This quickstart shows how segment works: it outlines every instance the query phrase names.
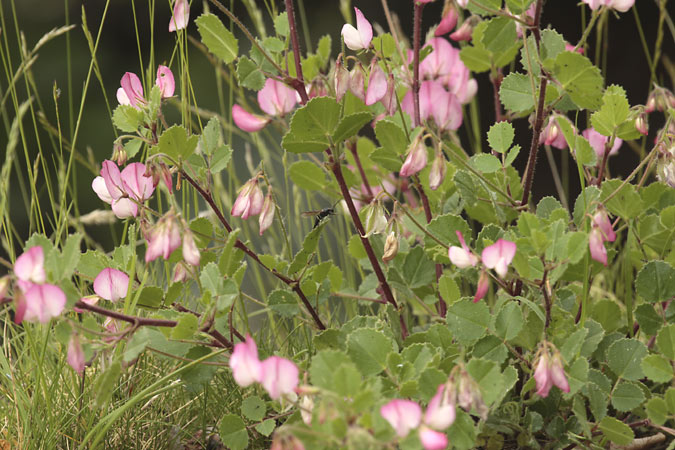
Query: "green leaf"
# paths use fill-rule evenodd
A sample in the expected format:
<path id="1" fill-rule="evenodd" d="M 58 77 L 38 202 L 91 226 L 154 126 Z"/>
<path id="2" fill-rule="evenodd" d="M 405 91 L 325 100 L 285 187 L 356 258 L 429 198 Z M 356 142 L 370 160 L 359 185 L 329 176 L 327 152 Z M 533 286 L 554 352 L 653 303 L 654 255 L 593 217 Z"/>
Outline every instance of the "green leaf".
<path id="1" fill-rule="evenodd" d="M 514 145 L 508 153 L 504 161 L 504 166 L 507 167 L 512 165 L 512 164 L 515 160 L 520 152 L 521 149 L 520 145 Z"/>
<path id="2" fill-rule="evenodd" d="M 288 19 L 287 12 L 284 11 L 276 16 L 274 20 L 274 26 L 276 33 L 280 35 L 285 37 L 289 35 L 289 24 Z"/>
<path id="3" fill-rule="evenodd" d="M 572 396 L 582 388 L 587 385 L 589 369 L 589 364 L 587 359 L 579 358 L 568 368 L 567 372 L 570 389 L 570 391 L 566 396 Z"/>
<path id="4" fill-rule="evenodd" d="M 527 46 L 521 49 L 521 63 L 525 69 L 538 79 L 541 71 L 540 66 L 540 61 L 547 68 L 551 67 L 554 60 L 561 52 L 565 50 L 565 41 L 562 35 L 551 29 L 546 29 L 541 31 L 541 41 L 539 47 L 539 58 L 537 58 L 537 46 L 533 35 L 530 35 L 527 40 Z"/>
<path id="5" fill-rule="evenodd" d="M 121 131 L 129 133 L 135 133 L 140 128 L 144 121 L 144 112 L 129 105 L 119 105 L 115 110 L 113 114 L 113 124 Z"/>
<path id="6" fill-rule="evenodd" d="M 649 302 L 654 302 L 665 301 L 674 296 L 675 296 L 675 270 L 669 263 L 662 261 L 650 261 L 639 271 L 636 281 L 636 289 L 638 294 L 644 299 Z"/>
<path id="7" fill-rule="evenodd" d="M 675 414 L 675 388 L 671 387 L 669 387 L 666 392 L 664 397 L 667 404 L 668 410 L 670 414 Z"/>
<path id="8" fill-rule="evenodd" d="M 531 82 L 527 76 L 523 74 L 513 72 L 506 76 L 502 82 L 499 92 L 501 102 L 507 110 L 519 113 L 528 111 L 534 107 L 534 99 Z"/>
<path id="9" fill-rule="evenodd" d="M 332 137 L 333 141 L 336 145 L 353 136 L 365 125 L 372 120 L 372 114 L 368 112 L 357 112 L 352 114 L 346 115 L 341 119 Z"/>
<path id="10" fill-rule="evenodd" d="M 186 129 L 179 125 L 174 125 L 163 132 L 159 138 L 158 148 L 160 153 L 166 154 L 176 160 L 181 159 L 186 160 L 194 151 L 198 143 L 198 136 L 193 135 L 188 138 Z"/>
<path id="11" fill-rule="evenodd" d="M 259 69 L 257 64 L 249 58 L 242 55 L 237 64 L 237 77 L 240 86 L 257 91 L 261 90 L 264 86 L 265 80 L 265 76 Z"/>
<path id="12" fill-rule="evenodd" d="M 435 280 L 434 263 L 427 258 L 423 249 L 419 246 L 412 249 L 406 256 L 403 266 L 403 276 L 409 287 L 413 289 L 429 285 L 431 283 Z"/>
<path id="13" fill-rule="evenodd" d="M 220 144 L 221 136 L 221 127 L 219 119 L 216 117 L 212 117 L 204 128 L 201 138 L 202 145 L 201 149 L 204 154 L 208 156 L 212 156 Z"/>
<path id="14" fill-rule="evenodd" d="M 630 427 L 622 422 L 612 417 L 604 417 L 598 425 L 600 430 L 610 441 L 618 445 L 628 445 L 634 440 L 634 433 Z"/>
<path id="15" fill-rule="evenodd" d="M 405 134 L 403 130 L 400 126 L 389 120 L 382 120 L 377 122 L 375 129 L 375 133 L 378 141 L 382 147 L 394 152 L 398 155 L 402 155 L 406 152 L 408 142 Z"/>
<path id="16" fill-rule="evenodd" d="M 502 168 L 502 164 L 494 155 L 482 153 L 474 156 L 470 159 L 470 163 L 472 167 L 479 171 L 483 173 L 492 173 L 497 171 Z"/>
<path id="17" fill-rule="evenodd" d="M 262 420 L 265 416 L 267 410 L 265 402 L 261 398 L 257 396 L 251 396 L 246 398 L 242 401 L 241 408 L 242 415 L 249 419 L 254 421 L 258 421 Z"/>
<path id="18" fill-rule="evenodd" d="M 180 315 L 180 316 L 175 327 L 171 329 L 171 338 L 176 340 L 192 338 L 195 332 L 198 328 L 198 318 L 194 315 L 190 313 L 184 313 Z"/>
<path id="19" fill-rule="evenodd" d="M 296 254 L 288 269 L 288 274 L 293 274 L 305 266 L 311 254 L 315 252 L 318 245 L 318 240 L 326 222 L 323 222 L 313 229 L 307 235 L 303 241 L 302 249 Z"/>
<path id="20" fill-rule="evenodd" d="M 471 229 L 466 221 L 460 216 L 452 214 L 444 214 L 435 217 L 427 226 L 427 230 L 443 242 L 445 242 L 451 245 L 459 246 L 460 244 L 456 232 L 457 231 L 461 232 L 467 242 L 470 241 L 471 233 Z M 436 242 L 427 236 L 425 236 L 425 246 L 433 245 L 437 245 Z"/>
<path id="21" fill-rule="evenodd" d="M 398 153 L 394 150 L 388 147 L 381 147 L 376 149 L 370 153 L 369 157 L 374 163 L 378 164 L 383 168 L 390 171 L 395 172 L 399 172 L 402 165 L 402 161 Z"/>
<path id="22" fill-rule="evenodd" d="M 591 115 L 591 123 L 594 129 L 599 133 L 608 137 L 615 133 L 620 125 L 627 119 L 629 111 L 629 104 L 626 98 L 625 92 L 620 86 L 612 85 L 607 88 L 602 98 L 602 108 Z"/>
<path id="23" fill-rule="evenodd" d="M 273 432 L 276 427 L 276 421 L 273 419 L 267 419 L 260 423 L 255 426 L 256 431 L 264 436 L 268 436 Z"/>
<path id="24" fill-rule="evenodd" d="M 478 73 L 488 71 L 491 67 L 490 61 L 491 57 L 490 52 L 483 48 L 468 45 L 460 50 L 460 58 L 467 68 L 473 72 Z"/>
<path id="25" fill-rule="evenodd" d="M 627 412 L 641 405 L 645 398 L 643 391 L 636 385 L 632 383 L 621 381 L 614 390 L 611 397 L 612 404 L 618 411 Z"/>
<path id="26" fill-rule="evenodd" d="M 58 273 L 54 274 L 57 281 L 65 279 L 70 279 L 79 263 L 81 256 L 80 246 L 82 238 L 82 234 L 80 232 L 69 235 L 64 246 L 63 245 L 57 267 L 58 269 Z"/>
<path id="27" fill-rule="evenodd" d="M 603 89 L 603 79 L 599 69 L 593 65 L 588 58 L 575 52 L 563 51 L 555 58 L 554 74 L 563 89 L 570 97 L 575 104 L 582 108 L 594 110 L 600 107 L 602 98 L 601 93 Z"/>
<path id="28" fill-rule="evenodd" d="M 505 17 L 497 17 L 488 21 L 483 35 L 482 42 L 484 48 L 494 54 L 499 54 L 504 52 L 510 48 L 517 39 L 516 26 L 515 22 L 509 18 Z"/>
<path id="29" fill-rule="evenodd" d="M 488 306 L 483 302 L 474 303 L 471 299 L 465 299 L 452 304 L 448 308 L 446 317 L 449 329 L 454 337 L 462 344 L 469 344 L 479 339 L 485 334 L 490 322 L 490 314 Z"/>
<path id="30" fill-rule="evenodd" d="M 647 414 L 650 421 L 657 425 L 663 425 L 666 421 L 668 417 L 668 406 L 665 400 L 659 397 L 653 397 L 647 402 L 646 407 Z"/>
<path id="31" fill-rule="evenodd" d="M 92 391 L 96 394 L 95 403 L 98 408 L 108 407 L 113 394 L 113 393 L 118 386 L 118 380 L 121 374 L 121 365 L 119 361 L 115 360 L 103 372 L 97 376 L 95 387 Z"/>
<path id="32" fill-rule="evenodd" d="M 217 265 L 213 262 L 210 262 L 203 268 L 200 274 L 200 281 L 202 286 L 205 290 L 210 292 L 214 298 L 218 296 L 221 292 L 223 288 L 223 282 L 224 280 Z"/>
<path id="33" fill-rule="evenodd" d="M 458 286 L 454 279 L 449 276 L 445 274 L 441 276 L 438 282 L 439 291 L 444 300 L 447 304 L 451 304 L 455 302 L 460 298 L 461 294 Z"/>
<path id="34" fill-rule="evenodd" d="M 323 190 L 326 186 L 326 179 L 324 171 L 315 164 L 309 161 L 295 161 L 289 168 L 289 175 L 292 181 L 301 188 L 307 190 Z"/>
<path id="35" fill-rule="evenodd" d="M 210 170 L 212 174 L 218 173 L 226 168 L 231 160 L 231 156 L 233 152 L 232 148 L 228 145 L 220 145 L 215 151 L 211 159 L 210 164 Z"/>
<path id="36" fill-rule="evenodd" d="M 651 380 L 658 383 L 663 383 L 670 382 L 673 377 L 673 368 L 669 360 L 660 355 L 654 354 L 645 356 L 641 363 L 641 367 L 647 377 Z"/>
<path id="37" fill-rule="evenodd" d="M 640 365 L 642 360 L 647 353 L 647 348 L 643 343 L 634 339 L 627 339 L 623 338 L 616 341 L 609 347 L 607 355 L 607 361 L 610 368 L 618 377 L 634 381 L 638 380 L 644 376 Z"/>
<path id="38" fill-rule="evenodd" d="M 508 350 L 504 343 L 497 337 L 492 335 L 486 335 L 475 343 L 471 356 L 477 358 L 482 358 L 496 362 L 497 364 L 501 364 L 505 361 L 509 354 Z"/>
<path id="39" fill-rule="evenodd" d="M 271 310 L 284 317 L 290 317 L 297 316 L 299 312 L 299 308 L 294 294 L 288 291 L 280 289 L 278 289 L 271 292 L 268 297 L 268 303 Z"/>
<path id="40" fill-rule="evenodd" d="M 609 201 L 603 202 L 605 206 L 611 213 L 624 219 L 631 219 L 636 217 L 644 211 L 644 206 L 641 198 L 633 184 L 625 183 Z M 602 197 L 606 198 L 617 190 L 622 184 L 622 180 L 616 179 L 612 179 L 603 183 L 602 188 Z"/>
<path id="41" fill-rule="evenodd" d="M 219 427 L 220 437 L 224 445 L 228 448 L 234 450 L 242 450 L 247 448 L 249 443 L 248 433 L 244 421 L 238 416 L 230 414 L 223 417 L 220 422 Z"/>
<path id="42" fill-rule="evenodd" d="M 468 2 L 465 7 L 470 11 L 477 14 L 484 15 L 492 14 L 496 11 L 501 9 L 502 4 L 502 0 L 482 0 L 479 2 Z"/>
<path id="43" fill-rule="evenodd" d="M 487 134 L 487 138 L 490 146 L 493 150 L 499 153 L 504 153 L 510 148 L 514 140 L 515 132 L 512 125 L 508 122 L 502 121 L 491 126 Z"/>
<path id="44" fill-rule="evenodd" d="M 361 374 L 354 364 L 350 363 L 339 365 L 333 375 L 333 389 L 336 393 L 345 398 L 354 398 L 360 391 L 362 384 L 362 379 Z"/>
<path id="45" fill-rule="evenodd" d="M 394 341 L 381 332 L 374 329 L 366 328 L 360 328 L 350 333 L 347 337 L 347 350 L 350 357 L 362 374 L 366 377 L 379 374 L 386 366 L 386 359 L 388 354 L 393 351 L 397 351 L 397 347 Z"/>
<path id="46" fill-rule="evenodd" d="M 330 146 L 330 140 L 338 123 L 340 112 L 340 106 L 333 98 L 327 97 L 316 97 L 295 112 L 291 121 L 290 131 L 284 137 L 282 143 L 283 147 L 287 150 L 294 153 L 313 152 L 323 151 Z"/>
<path id="47" fill-rule="evenodd" d="M 670 324 L 663 327 L 659 332 L 656 338 L 656 342 L 659 349 L 663 354 L 665 356 L 671 360 L 675 360 L 675 324 Z"/>
<path id="48" fill-rule="evenodd" d="M 653 305 L 649 304 L 643 304 L 638 306 L 635 312 L 636 319 L 640 327 L 640 331 L 650 336 L 655 335 L 659 330 L 663 324 L 663 320 L 656 312 Z"/>
<path id="49" fill-rule="evenodd" d="M 208 13 L 202 15 L 195 20 L 203 43 L 206 45 L 210 52 L 214 54 L 228 64 L 236 59 L 238 52 L 238 41 L 234 36 L 223 24 L 217 16 Z"/>
<path id="50" fill-rule="evenodd" d="M 483 401 L 489 406 L 502 394 L 503 388 L 503 381 L 499 367 L 496 362 L 488 360 L 476 358 L 472 358 L 466 366 L 467 371 L 478 384 L 483 397 Z"/>
<path id="51" fill-rule="evenodd" d="M 127 341 L 123 357 L 124 362 L 128 363 L 134 360 L 144 351 L 146 347 L 149 343 L 149 329 L 146 327 L 142 327 L 134 333 L 131 339 Z"/>
<path id="52" fill-rule="evenodd" d="M 526 11 L 529 6 L 534 0 L 506 0 L 506 4 L 512 14 L 518 15 Z M 548 30 L 543 30 L 546 31 Z"/>
<path id="53" fill-rule="evenodd" d="M 499 312 L 495 320 L 495 334 L 503 340 L 509 341 L 517 336 L 520 332 L 524 324 L 524 321 L 521 309 L 515 301 L 513 301 L 506 304 Z"/>
<path id="54" fill-rule="evenodd" d="M 453 446 L 453 449 L 462 450 L 468 450 L 476 448 L 476 443 L 477 433 L 473 419 L 469 414 L 458 408 L 456 409 L 456 418 L 448 431 L 448 437 Z"/>

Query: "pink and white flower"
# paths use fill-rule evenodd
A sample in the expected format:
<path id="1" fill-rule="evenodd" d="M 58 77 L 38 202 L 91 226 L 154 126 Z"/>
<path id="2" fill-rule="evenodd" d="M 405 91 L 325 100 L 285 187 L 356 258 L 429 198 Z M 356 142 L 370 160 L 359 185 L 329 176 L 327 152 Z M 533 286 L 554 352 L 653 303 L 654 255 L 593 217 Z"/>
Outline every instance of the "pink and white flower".
<path id="1" fill-rule="evenodd" d="M 279 81 L 269 78 L 265 82 L 264 87 L 258 93 L 257 97 L 260 108 L 266 113 L 272 116 L 283 116 L 292 111 L 297 103 L 296 91 Z"/>
<path id="2" fill-rule="evenodd" d="M 166 260 L 171 254 L 175 250 L 181 245 L 181 230 L 172 213 L 169 213 L 161 218 L 155 226 L 150 231 L 146 237 L 147 245 L 145 257 L 145 261 L 149 262 L 154 260 L 161 256 Z"/>
<path id="3" fill-rule="evenodd" d="M 469 247 L 468 247 L 462 234 L 459 230 L 456 230 L 457 237 L 462 247 L 450 246 L 448 254 L 449 258 L 452 263 L 461 269 L 474 266 L 478 263 L 478 259 L 471 251 Z"/>
<path id="4" fill-rule="evenodd" d="M 455 27 L 457 23 L 458 17 L 457 11 L 454 6 L 453 2 L 448 2 L 445 6 L 442 15 L 442 19 L 435 31 L 434 36 L 438 37 L 448 33 L 452 31 Z"/>
<path id="5" fill-rule="evenodd" d="M 262 362 L 262 378 L 260 382 L 273 400 L 279 399 L 282 395 L 292 393 L 298 385 L 299 379 L 298 377 L 299 371 L 296 365 L 291 360 L 276 356 L 271 356 Z"/>
<path id="6" fill-rule="evenodd" d="M 586 138 L 591 146 L 595 151 L 598 158 L 600 159 L 604 156 L 609 138 L 599 133 L 593 128 L 588 128 L 582 132 L 582 136 Z M 610 156 L 616 154 L 621 146 L 623 141 L 619 138 L 615 138 L 614 143 L 609 153 Z"/>
<path id="7" fill-rule="evenodd" d="M 508 266 L 513 259 L 516 253 L 516 243 L 499 238 L 497 242 L 487 247 L 482 251 L 481 258 L 482 261 L 485 266 L 490 269 L 494 269 L 501 278 L 504 278 L 508 271 Z"/>
<path id="8" fill-rule="evenodd" d="M 408 150 L 408 154 L 399 172 L 400 177 L 406 177 L 414 175 L 426 167 L 427 161 L 427 149 L 421 136 L 418 136 L 413 142 Z"/>
<path id="9" fill-rule="evenodd" d="M 144 93 L 142 84 L 138 76 L 134 73 L 130 72 L 126 72 L 123 76 L 120 82 L 121 87 L 117 91 L 117 96 L 118 102 L 122 105 L 130 105 L 138 109 L 140 108 L 140 105 L 145 104 Z"/>
<path id="10" fill-rule="evenodd" d="M 174 77 L 171 70 L 166 66 L 160 65 L 157 70 L 156 85 L 159 86 L 161 93 L 161 97 L 164 98 L 172 97 L 174 95 L 175 87 L 175 82 Z"/>
<path id="11" fill-rule="evenodd" d="M 235 345 L 234 349 L 229 361 L 229 365 L 232 370 L 233 376 L 239 386 L 246 387 L 254 383 L 262 381 L 262 363 L 259 361 L 257 347 L 255 341 L 247 334 L 245 342 L 241 342 Z"/>
<path id="12" fill-rule="evenodd" d="M 101 271 L 94 280 L 94 292 L 101 298 L 115 302 L 127 296 L 129 281 L 129 276 L 125 273 L 119 270 L 111 268 L 106 268 Z"/>
<path id="13" fill-rule="evenodd" d="M 41 246 L 34 246 L 27 250 L 16 259 L 14 266 L 14 273 L 20 281 L 40 284 L 46 282 L 46 276 L 44 268 L 44 253 Z"/>
<path id="14" fill-rule="evenodd" d="M 437 430 L 442 430 L 448 428 L 454 421 L 456 417 L 455 402 L 455 393 L 453 387 L 446 382 L 438 386 L 437 392 L 430 401 L 425 412 L 424 419 L 424 423 Z"/>
<path id="15" fill-rule="evenodd" d="M 67 361 L 71 368 L 80 375 L 83 375 L 85 367 L 84 353 L 83 351 L 77 335 L 73 334 L 69 342 L 67 352 Z"/>
<path id="16" fill-rule="evenodd" d="M 262 129 L 269 123 L 269 119 L 250 113 L 238 104 L 234 104 L 232 108 L 232 118 L 236 126 L 242 130 L 248 132 L 256 132 Z"/>
<path id="17" fill-rule="evenodd" d="M 395 399 L 382 406 L 379 413 L 385 418 L 394 429 L 399 437 L 404 437 L 408 435 L 411 430 L 416 428 L 420 425 L 422 417 L 422 411 L 419 405 L 415 402 L 408 400 Z"/>
<path id="18" fill-rule="evenodd" d="M 262 210 L 259 217 L 259 235 L 263 236 L 262 235 L 273 223 L 275 211 L 275 204 L 274 199 L 272 195 L 271 188 L 269 188 L 263 204 Z"/>
<path id="19" fill-rule="evenodd" d="M 31 284 L 25 292 L 18 292 L 16 295 L 16 300 L 15 323 L 20 324 L 23 320 L 30 321 L 38 321 L 43 324 L 49 322 L 51 318 L 59 316 L 65 307 L 66 303 L 66 297 L 64 293 L 58 286 L 50 284 Z"/>
<path id="20" fill-rule="evenodd" d="M 387 91 L 387 77 L 383 70 L 380 67 L 376 60 L 372 62 L 368 85 L 365 96 L 365 105 L 372 105 L 381 100 L 385 95 Z"/>
<path id="21" fill-rule="evenodd" d="M 614 9 L 620 12 L 627 12 L 634 4 L 636 0 L 582 0 L 582 2 L 588 4 L 592 10 L 596 10 L 601 7 L 605 6 L 610 9 Z"/>
<path id="22" fill-rule="evenodd" d="M 369 48 L 373 37 L 372 26 L 359 9 L 355 7 L 354 10 L 355 10 L 357 26 L 356 28 L 350 24 L 345 24 L 341 30 L 341 34 L 347 47 L 352 50 L 356 51 Z"/>
<path id="23" fill-rule="evenodd" d="M 420 440 L 425 450 L 442 450 L 447 448 L 448 444 L 448 439 L 445 433 L 440 432 L 432 429 L 424 425 L 420 426 L 418 433 Z"/>
<path id="24" fill-rule="evenodd" d="M 245 220 L 252 216 L 260 214 L 262 210 L 264 202 L 264 196 L 262 190 L 259 185 L 258 177 L 256 176 L 246 182 L 241 189 L 237 198 L 235 201 L 231 210 L 231 216 L 240 217 Z"/>
<path id="25" fill-rule="evenodd" d="M 595 226 L 591 231 L 589 237 L 589 248 L 592 259 L 601 263 L 607 267 L 607 251 L 604 245 L 604 237 L 601 230 Z"/>

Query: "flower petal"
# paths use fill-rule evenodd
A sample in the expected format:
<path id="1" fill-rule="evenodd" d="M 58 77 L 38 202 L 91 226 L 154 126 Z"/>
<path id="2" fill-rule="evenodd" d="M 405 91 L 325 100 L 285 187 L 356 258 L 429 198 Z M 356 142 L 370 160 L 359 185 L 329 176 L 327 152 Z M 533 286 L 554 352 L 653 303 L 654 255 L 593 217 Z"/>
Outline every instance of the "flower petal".
<path id="1" fill-rule="evenodd" d="M 39 284 L 46 282 L 46 276 L 44 268 L 44 253 L 41 246 L 34 246 L 27 250 L 16 259 L 14 266 L 14 272 L 18 279 L 22 281 L 26 281 Z"/>
<path id="2" fill-rule="evenodd" d="M 258 116 L 248 112 L 236 103 L 232 108 L 232 117 L 235 124 L 238 127 L 242 130 L 248 132 L 257 132 L 264 128 L 269 122 L 266 118 Z"/>
<path id="3" fill-rule="evenodd" d="M 94 280 L 94 290 L 97 295 L 102 298 L 113 302 L 126 297 L 129 283 L 129 276 L 123 272 L 119 270 L 111 268 L 106 268 L 101 271 Z"/>

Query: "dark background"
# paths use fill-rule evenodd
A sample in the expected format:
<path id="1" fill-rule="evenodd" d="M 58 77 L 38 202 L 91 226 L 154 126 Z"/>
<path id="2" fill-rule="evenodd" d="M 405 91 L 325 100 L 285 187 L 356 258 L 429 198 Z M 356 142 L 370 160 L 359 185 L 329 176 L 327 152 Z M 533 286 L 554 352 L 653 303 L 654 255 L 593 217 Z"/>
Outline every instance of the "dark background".
<path id="1" fill-rule="evenodd" d="M 9 35 L 12 72 L 18 65 L 18 57 L 15 18 L 26 39 L 28 49 L 32 48 L 41 36 L 53 28 L 68 23 L 79 25 L 69 33 L 72 54 L 71 85 L 66 64 L 66 38 L 62 36 L 47 44 L 40 52 L 32 72 L 51 122 L 57 122 L 51 90 L 55 82 L 61 92 L 59 106 L 62 126 L 68 136 L 74 125 L 68 113 L 69 101 L 73 104 L 75 118 L 90 60 L 90 53 L 80 25 L 83 6 L 91 33 L 96 35 L 105 7 L 105 1 L 62 0 L 1 0 L 3 16 L 2 33 Z M 144 67 L 147 66 L 150 46 L 149 13 L 151 3 L 146 0 L 112 0 L 108 8 L 97 57 L 102 71 L 104 86 L 112 109 L 116 106 L 115 92 L 119 86 L 119 80 L 125 71 L 142 73 L 138 50 L 140 45 Z M 626 89 L 631 104 L 644 104 L 648 95 L 650 72 L 638 34 L 633 10 L 623 14 L 611 15 L 606 69 L 604 73 L 608 84 L 617 83 Z M 112 142 L 115 137 L 98 80 L 93 78 L 87 95 L 77 148 L 79 154 L 86 155 L 90 150 L 94 162 L 98 163 L 112 154 Z M 582 34 L 582 15 L 589 19 L 591 10 L 573 0 L 549 0 L 544 7 L 541 26 L 552 26 L 570 42 L 576 42 Z M 339 11 L 339 1 L 304 1 L 312 42 L 328 32 L 333 38 L 333 57 L 337 53 L 340 30 L 344 21 Z M 191 75 L 199 107 L 220 111 L 214 91 L 214 70 L 199 52 L 190 48 Z M 170 14 L 169 0 L 155 1 L 154 45 L 157 64 L 169 60 L 175 43 L 175 35 L 167 31 Z M 104 206 L 89 188 L 94 175 L 92 168 L 77 164 L 78 197 L 81 214 Z M 481 128 L 485 132 L 494 121 L 492 88 L 485 73 L 477 75 L 479 104 L 482 120 Z M 637 0 L 638 11 L 650 50 L 654 48 L 658 15 L 656 0 Z M 546 159 L 542 152 L 535 177 L 533 197 L 535 202 L 544 195 L 555 195 Z M 610 159 L 611 174 L 629 173 L 639 161 L 639 157 L 624 144 L 620 154 Z M 390 9 L 399 17 L 404 33 L 410 38 L 412 31 L 412 0 L 389 0 Z M 363 0 L 354 2 L 371 22 L 388 30 L 380 0 Z M 18 230 L 27 230 L 26 213 L 17 187 L 13 183 L 11 215 Z M 443 2 L 438 0 L 425 7 L 423 33 L 439 21 Z M 517 141 L 525 150 L 532 136 L 526 119 L 515 122 Z M 194 20 L 203 10 L 203 2 L 193 0 L 188 31 L 193 37 L 199 37 Z M 673 58 L 673 38 L 666 24 L 664 32 L 663 58 Z M 234 0 L 234 12 L 253 30 L 246 11 L 240 1 Z M 104 242 L 111 240 L 110 227 L 102 226 L 90 231 Z M 671 89 L 672 83 L 661 63 L 658 69 L 658 82 Z M 0 129 L 0 151 L 3 162 L 7 126 L 5 122 Z M 595 36 L 591 35 L 588 56 L 594 61 Z M 515 165 L 522 170 L 526 159 L 526 152 L 522 151 Z M 237 33 L 240 38 L 240 54 L 247 51 L 249 46 L 245 39 Z M 4 94 L 8 84 L 7 75 L 1 74 L 0 85 Z M 568 154 L 554 149 L 558 165 Z M 28 141 L 29 154 L 36 154 L 35 142 Z M 651 125 L 650 142 L 658 125 L 658 118 Z M 13 104 L 8 101 L 9 118 L 14 116 Z M 283 2 L 275 1 L 276 8 L 283 11 Z M 35 140 L 33 129 L 29 126 L 29 139 Z M 23 148 L 18 148 L 18 154 L 23 165 Z M 132 7 L 136 10 L 137 24 L 133 20 Z M 48 145 L 45 134 L 40 132 L 41 140 Z M 266 17 L 268 30 L 272 30 L 271 20 Z M 259 2 L 265 16 L 265 2 Z M 301 47 L 306 49 L 301 31 Z M 571 187 L 579 183 L 572 177 Z M 137 43 L 136 25 L 140 39 Z"/>

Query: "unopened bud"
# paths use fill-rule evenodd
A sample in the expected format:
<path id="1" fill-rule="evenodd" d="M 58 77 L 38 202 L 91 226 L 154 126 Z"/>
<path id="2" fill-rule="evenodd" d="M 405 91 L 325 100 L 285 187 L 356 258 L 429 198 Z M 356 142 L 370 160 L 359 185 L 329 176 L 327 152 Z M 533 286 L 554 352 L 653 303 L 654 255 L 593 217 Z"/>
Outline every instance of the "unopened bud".
<path id="1" fill-rule="evenodd" d="M 450 34 L 450 38 L 455 41 L 470 41 L 472 37 L 473 27 L 470 20 L 465 20 L 459 28 L 454 32 Z"/>
<path id="2" fill-rule="evenodd" d="M 274 216 L 275 212 L 275 204 L 271 188 L 269 188 L 263 204 L 262 210 L 259 217 L 259 234 L 262 235 L 273 223 Z"/>
<path id="3" fill-rule="evenodd" d="M 354 95 L 360 99 L 365 102 L 365 90 L 364 86 L 365 82 L 365 78 L 363 69 L 359 63 L 351 70 L 350 77 L 349 89 Z"/>
<path id="4" fill-rule="evenodd" d="M 445 158 L 442 152 L 437 152 L 436 156 L 432 164 L 429 176 L 429 182 L 431 190 L 436 190 L 443 183 L 446 173 L 447 166 Z"/>
<path id="5" fill-rule="evenodd" d="M 112 156 L 112 160 L 116 162 L 118 166 L 122 166 L 126 164 L 128 157 L 127 153 L 121 143 L 117 142 L 114 145 L 113 155 Z"/>
<path id="6" fill-rule="evenodd" d="M 350 75 L 348 71 L 344 66 L 340 60 L 338 60 L 335 67 L 334 85 L 336 97 L 336 101 L 340 102 L 350 86 Z"/>
<path id="7" fill-rule="evenodd" d="M 649 97 L 645 106 L 645 112 L 649 114 L 649 113 L 653 112 L 656 108 L 656 99 L 653 91 L 649 96 Z"/>
<path id="8" fill-rule="evenodd" d="M 373 234 L 383 233 L 386 229 L 387 225 L 387 221 L 384 209 L 379 200 L 376 200 L 363 208 L 365 215 L 365 233 L 364 237 L 368 237 Z"/>
<path id="9" fill-rule="evenodd" d="M 639 114 L 635 121 L 635 126 L 638 132 L 644 135 L 648 135 L 648 124 L 646 114 Z"/>
<path id="10" fill-rule="evenodd" d="M 300 404 L 300 410 L 301 416 L 303 421 L 306 425 L 311 426 L 312 420 L 312 413 L 314 406 L 314 402 L 312 397 L 308 395 L 302 397 L 302 400 Z"/>
<path id="11" fill-rule="evenodd" d="M 182 282 L 186 281 L 188 277 L 188 273 L 184 264 L 180 263 L 179 263 L 175 265 L 172 278 L 172 282 Z"/>
<path id="12" fill-rule="evenodd" d="M 388 262 L 395 258 L 398 252 L 399 248 L 399 241 L 398 237 L 394 231 L 391 231 L 387 237 L 385 243 L 383 256 L 382 258 L 383 262 Z"/>
<path id="13" fill-rule="evenodd" d="M 184 236 L 183 235 L 182 253 L 184 261 L 194 266 L 199 266 L 200 260 L 200 252 L 195 243 L 192 233 L 189 229 L 185 229 Z"/>

